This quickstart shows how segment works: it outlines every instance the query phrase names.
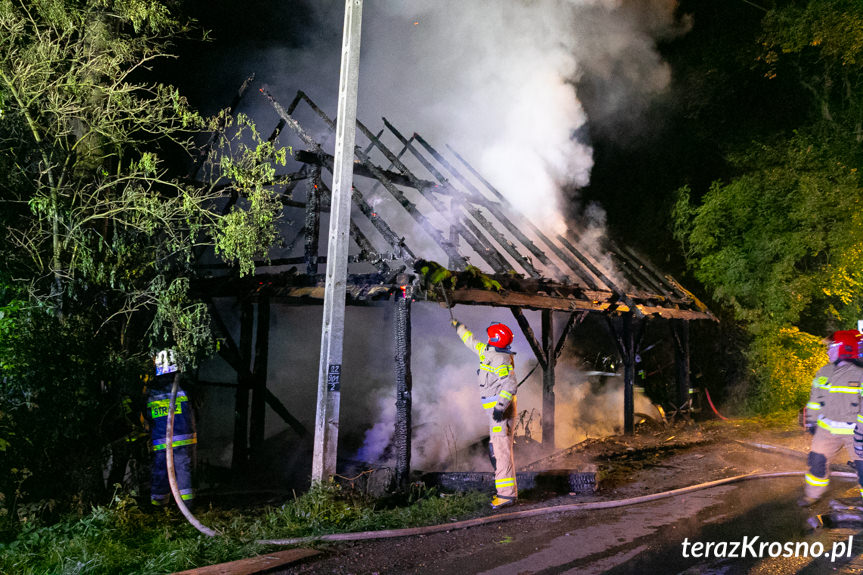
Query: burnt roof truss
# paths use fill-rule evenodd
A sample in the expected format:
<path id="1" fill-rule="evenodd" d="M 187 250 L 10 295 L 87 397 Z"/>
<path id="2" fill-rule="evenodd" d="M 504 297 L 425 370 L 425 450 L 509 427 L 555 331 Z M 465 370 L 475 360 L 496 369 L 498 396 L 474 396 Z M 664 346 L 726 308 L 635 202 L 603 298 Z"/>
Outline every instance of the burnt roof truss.
<path id="1" fill-rule="evenodd" d="M 705 306 L 671 277 L 660 272 L 631 248 L 619 246 L 606 237 L 588 238 L 588 230 L 572 222 L 565 235 L 540 227 L 520 212 L 454 148 L 437 149 L 417 132 L 409 136 L 384 117 L 382 128 L 375 133 L 358 120 L 350 235 L 356 245 L 349 258 L 349 297 L 368 299 L 387 297 L 404 282 L 414 280 L 413 298 L 443 302 L 441 289 L 417 271 L 424 262 L 439 262 L 450 271 L 446 284 L 449 303 L 488 305 L 579 312 L 626 313 L 684 319 L 715 319 Z M 271 296 L 287 298 L 322 296 L 326 246 L 320 246 L 321 216 L 329 213 L 330 191 L 321 174 L 333 172 L 333 156 L 325 150 L 335 136 L 335 122 L 301 90 L 286 109 L 266 88 L 260 90 L 279 119 L 269 138 L 291 146 L 297 167 L 279 192 L 294 229 L 286 231 L 286 254 L 264 263 L 249 283 L 255 290 L 265 283 Z M 235 276 L 224 293 L 237 294 Z M 489 280 L 484 286 L 470 280 L 480 274 Z M 303 265 L 303 269 L 278 270 L 279 266 Z M 302 244 L 302 255 L 291 253 Z"/>

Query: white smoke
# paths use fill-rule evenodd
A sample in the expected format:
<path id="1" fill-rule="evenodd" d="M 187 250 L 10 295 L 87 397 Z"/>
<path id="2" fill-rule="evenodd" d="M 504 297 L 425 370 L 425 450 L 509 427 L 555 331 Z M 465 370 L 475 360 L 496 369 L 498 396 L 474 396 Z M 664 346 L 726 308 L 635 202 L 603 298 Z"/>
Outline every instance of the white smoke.
<path id="1" fill-rule="evenodd" d="M 413 309 L 412 400 L 412 442 L 411 467 L 425 471 L 446 470 L 486 471 L 491 469 L 486 452 L 475 447 L 489 434 L 487 415 L 481 407 L 476 370 L 478 362 L 476 354 L 464 346 L 446 320 L 444 311 L 433 305 L 415 305 Z M 623 433 L 623 375 L 607 377 L 603 383 L 587 373 L 592 369 L 570 353 L 561 357 L 555 371 L 555 445 L 559 448 L 568 447 L 588 437 L 600 437 Z M 532 439 L 541 442 L 542 370 L 537 369 L 525 379 L 536 361 L 524 336 L 504 309 L 458 305 L 453 312 L 480 340 L 490 322 L 502 321 L 514 328 L 515 371 L 517 379 L 524 382 L 517 394 L 518 414 L 534 412 L 529 431 Z M 389 464 L 395 457 L 392 446 L 396 418 L 395 393 L 391 382 L 383 380 L 375 390 L 368 392 L 377 406 L 374 423 L 366 431 L 363 444 L 354 458 L 373 464 Z M 648 398 L 640 394 L 635 395 L 635 411 L 651 415 L 656 412 Z M 539 313 L 526 310 L 525 315 L 538 332 Z M 518 435 L 526 435 L 523 425 L 516 430 Z M 517 461 L 519 468 L 531 461 Z"/>
<path id="2" fill-rule="evenodd" d="M 561 188 L 586 186 L 593 163 L 591 146 L 580 138 L 588 119 L 577 95 L 577 83 L 586 73 L 602 81 L 600 116 L 631 115 L 668 85 L 671 72 L 656 50 L 656 41 L 684 32 L 689 22 L 676 17 L 677 0 L 379 0 L 364 4 L 358 117 L 375 131 L 384 115 L 407 137 L 415 130 L 441 150 L 448 144 L 471 163 L 519 209 L 551 230 L 566 230 L 558 195 Z M 256 59 L 262 74 L 284 100 L 301 88 L 333 115 L 338 82 L 343 2 L 315 2 L 309 6 L 315 16 L 301 48 L 262 51 Z"/>

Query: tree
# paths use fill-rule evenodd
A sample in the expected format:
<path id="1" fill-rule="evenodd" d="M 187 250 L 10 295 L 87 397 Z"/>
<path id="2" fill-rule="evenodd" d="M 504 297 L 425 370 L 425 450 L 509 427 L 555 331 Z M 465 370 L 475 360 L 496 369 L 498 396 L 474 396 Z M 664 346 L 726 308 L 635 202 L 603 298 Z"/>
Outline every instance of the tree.
<path id="1" fill-rule="evenodd" d="M 789 139 L 770 145 L 754 145 L 749 153 L 734 158 L 741 175 L 727 183 L 715 181 L 696 207 L 691 206 L 689 188 L 681 188 L 674 215 L 676 237 L 683 243 L 690 269 L 721 303 L 730 306 L 755 338 L 749 352 L 750 364 L 759 378 L 760 407 L 788 407 L 806 398 L 809 380 L 795 364 L 817 369 L 817 362 L 826 360 L 819 339 L 834 329 L 853 326 L 863 310 L 863 214 L 859 209 L 863 196 L 858 165 L 849 146 L 826 146 L 811 136 L 799 133 Z"/>
<path id="2" fill-rule="evenodd" d="M 810 0 L 806 2 L 791 2 L 768 12 L 763 21 L 762 45 L 764 49 L 760 59 L 768 66 L 764 75 L 772 80 L 785 74 L 793 77 L 809 96 L 820 119 L 834 129 L 853 134 L 858 142 L 863 141 L 863 21 L 863 5 L 855 0 Z"/>
<path id="3" fill-rule="evenodd" d="M 140 391 L 139 374 L 152 347 L 171 343 L 188 366 L 213 349 L 206 305 L 189 297 L 195 259 L 208 247 L 247 274 L 277 239 L 281 205 L 270 186 L 278 182 L 274 169 L 285 162 L 286 151 L 262 140 L 249 120 L 224 114 L 204 120 L 174 88 L 153 80 L 151 68 L 159 58 L 169 57 L 169 40 L 192 29 L 171 11 L 171 3 L 152 0 L 0 0 L 0 223 L 4 224 L 0 247 L 8 289 L 0 297 L 0 353 L 4 358 L 0 380 L 0 428 L 18 434 L 11 469 L 28 469 L 34 478 L 26 482 L 35 493 L 36 478 L 65 494 L 90 487 L 84 482 L 62 485 L 64 466 L 86 467 L 101 478 L 100 458 L 124 424 L 123 399 Z M 65 422 L 47 457 L 31 435 L 40 431 L 31 422 L 49 422 Z M 78 466 L 71 456 L 82 440 L 96 446 Z M 213 146 L 198 150 L 195 138 L 208 130 L 218 135 Z M 0 481 L 7 503 L 17 479 L 7 473 Z M 187 177 L 190 172 L 203 174 L 203 182 Z M 203 152 L 203 163 L 189 169 Z"/>

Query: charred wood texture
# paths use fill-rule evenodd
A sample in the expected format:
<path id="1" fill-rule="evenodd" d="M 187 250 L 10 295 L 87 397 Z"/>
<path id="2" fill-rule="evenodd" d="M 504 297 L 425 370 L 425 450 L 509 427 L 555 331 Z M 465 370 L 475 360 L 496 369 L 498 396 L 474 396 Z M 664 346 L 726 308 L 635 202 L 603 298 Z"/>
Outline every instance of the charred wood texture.
<path id="1" fill-rule="evenodd" d="M 671 327 L 674 341 L 675 359 L 675 366 L 677 389 L 677 404 L 678 408 L 682 407 L 690 400 L 691 394 L 690 365 L 689 324 L 681 320 L 671 320 Z"/>
<path id="2" fill-rule="evenodd" d="M 307 197 L 304 228 L 305 232 L 305 252 L 306 274 L 312 276 L 317 273 L 319 243 L 320 235 L 320 204 L 322 191 L 321 188 L 320 168 L 316 168 L 314 175 L 309 181 L 307 187 Z"/>
<path id="3" fill-rule="evenodd" d="M 238 385 L 235 398 L 234 423 L 234 440 L 232 458 L 232 476 L 235 482 L 240 481 L 243 473 L 246 469 L 248 457 L 249 393 L 251 385 L 252 376 L 249 369 L 249 363 L 252 352 L 253 320 L 252 300 L 247 300 L 242 303 L 241 312 L 240 341 L 239 352 L 242 371 L 238 373 Z"/>
<path id="4" fill-rule="evenodd" d="M 396 417 L 394 437 L 394 443 L 396 454 L 396 469 L 394 478 L 395 488 L 399 491 L 406 491 L 409 485 L 411 445 L 411 430 L 412 422 L 411 411 L 412 405 L 411 342 L 411 300 L 410 287 L 408 287 L 403 296 L 396 296 L 395 305 L 394 340 L 394 349 L 396 392 Z"/>
<path id="5" fill-rule="evenodd" d="M 552 310 L 542 310 L 542 351 L 546 359 L 543 369 L 542 408 L 542 442 L 544 447 L 554 449 L 555 445 L 555 395 L 554 391 L 556 358 L 553 336 L 554 328 Z"/>
<path id="6" fill-rule="evenodd" d="M 624 434 L 634 434 L 634 376 L 636 340 L 633 317 L 633 313 L 625 313 L 615 318 L 607 317 L 609 327 L 617 345 L 624 368 Z"/>
<path id="7" fill-rule="evenodd" d="M 252 382 L 252 394 L 250 428 L 250 458 L 259 463 L 265 437 L 265 423 L 267 396 L 267 381 L 270 323 L 270 301 L 268 296 L 264 295 L 259 298 L 257 305 L 257 319 L 254 362 Z"/>

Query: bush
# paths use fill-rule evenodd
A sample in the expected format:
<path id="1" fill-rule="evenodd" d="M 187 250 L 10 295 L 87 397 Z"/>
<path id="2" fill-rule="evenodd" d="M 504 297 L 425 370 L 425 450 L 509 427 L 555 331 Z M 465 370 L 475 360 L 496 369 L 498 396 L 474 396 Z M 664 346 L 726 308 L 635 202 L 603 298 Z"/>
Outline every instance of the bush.
<path id="1" fill-rule="evenodd" d="M 811 383 L 816 371 L 827 362 L 827 357 L 820 337 L 803 332 L 795 327 L 785 327 L 778 330 L 761 334 L 755 338 L 749 353 L 749 363 L 754 373 L 757 385 L 750 404 L 753 410 L 758 413 L 766 413 L 777 411 L 798 410 L 804 406 L 810 393 Z"/>

